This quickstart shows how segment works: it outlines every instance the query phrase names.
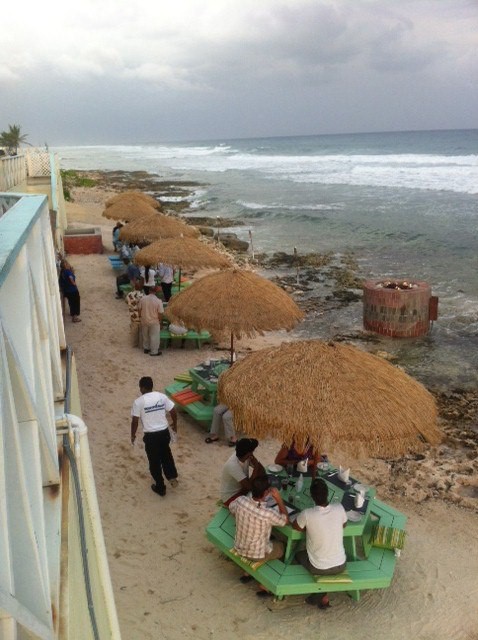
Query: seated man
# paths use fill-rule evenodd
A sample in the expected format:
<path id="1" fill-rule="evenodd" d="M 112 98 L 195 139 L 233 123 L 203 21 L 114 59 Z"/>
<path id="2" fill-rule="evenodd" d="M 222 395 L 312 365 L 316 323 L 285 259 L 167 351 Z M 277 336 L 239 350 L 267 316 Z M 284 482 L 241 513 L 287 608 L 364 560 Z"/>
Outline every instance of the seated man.
<path id="1" fill-rule="evenodd" d="M 236 517 L 236 528 L 234 548 L 242 557 L 256 561 L 262 560 L 267 561 L 280 558 L 284 555 L 284 544 L 276 540 L 270 540 L 272 526 L 284 526 L 288 521 L 288 514 L 279 492 L 276 488 L 271 488 L 267 476 L 263 475 L 253 479 L 251 483 L 252 498 L 244 495 L 239 497 L 230 504 L 230 510 Z M 272 508 L 268 507 L 265 501 L 269 495 L 277 502 L 279 513 Z M 257 592 L 258 596 L 268 595 L 267 591 L 262 590 Z M 246 583 L 251 577 L 247 575 L 240 579 Z"/>
<path id="2" fill-rule="evenodd" d="M 228 445 L 231 447 L 236 445 L 236 436 L 233 418 L 233 413 L 225 404 L 218 404 L 214 409 L 211 427 L 210 430 L 210 434 L 205 440 L 206 443 L 212 443 L 219 440 L 219 433 L 222 422 L 224 426 L 224 433 L 228 440 Z"/>
<path id="3" fill-rule="evenodd" d="M 254 457 L 253 453 L 259 444 L 256 439 L 243 438 L 236 443 L 235 452 L 227 461 L 224 466 L 222 472 L 220 488 L 221 498 L 225 506 L 229 506 L 236 498 L 249 492 L 251 488 L 253 479 L 266 474 L 263 465 Z M 252 472 L 249 478 L 249 472 L 252 467 Z"/>
<path id="4" fill-rule="evenodd" d="M 131 262 L 129 258 L 123 258 L 123 262 L 127 270 L 116 278 L 116 286 L 117 290 L 116 294 L 116 298 L 119 299 L 123 298 L 123 293 L 121 289 L 120 290 L 120 285 L 130 284 L 134 287 L 136 281 L 140 279 L 140 272 L 139 267 Z"/>
<path id="5" fill-rule="evenodd" d="M 310 492 L 316 506 L 300 512 L 292 524 L 294 528 L 300 531 L 306 531 L 306 550 L 299 551 L 296 555 L 296 559 L 313 575 L 333 575 L 343 572 L 346 567 L 346 556 L 343 541 L 343 530 L 347 522 L 347 517 L 343 506 L 339 503 L 330 505 L 328 501 L 328 489 L 326 483 L 321 479 L 316 479 L 311 483 Z M 329 599 L 326 593 L 308 595 L 306 603 L 326 609 L 329 605 Z"/>

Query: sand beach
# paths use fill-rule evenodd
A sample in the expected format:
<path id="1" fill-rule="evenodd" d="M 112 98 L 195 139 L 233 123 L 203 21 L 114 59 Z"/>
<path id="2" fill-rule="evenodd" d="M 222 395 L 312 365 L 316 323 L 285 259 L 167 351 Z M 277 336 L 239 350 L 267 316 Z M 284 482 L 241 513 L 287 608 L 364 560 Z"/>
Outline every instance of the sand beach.
<path id="1" fill-rule="evenodd" d="M 220 469 L 232 451 L 224 443 L 205 445 L 205 430 L 182 414 L 178 421 L 179 440 L 173 447 L 179 472 L 179 486 L 160 498 L 152 492 L 144 448 L 140 439 L 133 448 L 129 437 L 130 411 L 140 376 L 151 375 L 158 390 L 163 390 L 175 375 L 210 357 L 216 357 L 226 345 L 207 345 L 200 349 L 164 349 L 162 358 L 150 358 L 129 345 L 129 316 L 125 302 L 115 299 L 114 274 L 105 255 L 68 256 L 75 269 L 81 296 L 81 324 L 65 321 L 67 339 L 76 355 L 84 420 L 88 428 L 104 534 L 123 640 L 154 640 L 234 638 L 242 639 L 291 638 L 364 639 L 478 640 L 477 580 L 478 570 L 478 542 L 476 438 L 465 421 L 454 418 L 449 403 L 441 413 L 441 424 L 447 437 L 439 447 L 399 461 L 370 460 L 354 464 L 354 474 L 377 488 L 378 496 L 408 515 L 407 541 L 390 589 L 365 592 L 358 604 L 343 594 L 331 594 L 331 608 L 323 612 L 304 604 L 303 597 L 289 597 L 279 602 L 258 600 L 254 586 L 239 583 L 240 569 L 224 558 L 205 538 L 204 528 L 216 510 Z M 102 188 L 73 189 L 73 201 L 66 206 L 70 226 L 101 226 L 106 253 L 112 253 L 111 232 L 114 222 L 101 217 L 104 202 L 112 193 Z M 238 354 L 292 338 L 283 332 L 238 343 Z M 280 443 L 270 440 L 261 442 L 257 455 L 264 464 L 272 463 Z"/>

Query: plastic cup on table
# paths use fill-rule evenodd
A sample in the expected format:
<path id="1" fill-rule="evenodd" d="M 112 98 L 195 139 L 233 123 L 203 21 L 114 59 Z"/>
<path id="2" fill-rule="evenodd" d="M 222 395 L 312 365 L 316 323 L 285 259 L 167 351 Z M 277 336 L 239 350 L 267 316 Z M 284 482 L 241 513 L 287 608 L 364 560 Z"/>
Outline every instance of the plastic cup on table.
<path id="1" fill-rule="evenodd" d="M 365 499 L 364 495 L 360 493 L 356 493 L 354 497 L 354 504 L 356 508 L 360 508 L 364 505 Z"/>

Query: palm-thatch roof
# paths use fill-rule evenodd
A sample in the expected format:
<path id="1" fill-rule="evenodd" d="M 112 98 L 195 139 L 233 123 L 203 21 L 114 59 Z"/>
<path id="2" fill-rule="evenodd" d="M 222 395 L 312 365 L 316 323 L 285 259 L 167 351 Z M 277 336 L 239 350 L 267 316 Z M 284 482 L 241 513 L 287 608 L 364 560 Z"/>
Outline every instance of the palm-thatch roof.
<path id="1" fill-rule="evenodd" d="M 139 191 L 125 191 L 111 197 L 105 202 L 105 206 L 108 207 L 119 202 L 123 202 L 128 200 L 135 201 L 139 200 L 144 202 L 149 205 L 155 209 L 161 209 L 161 205 L 156 199 L 149 195 Z"/>
<path id="2" fill-rule="evenodd" d="M 134 200 L 125 200 L 117 202 L 106 208 L 105 209 L 102 215 L 107 218 L 112 219 L 130 221 L 146 216 L 150 216 L 158 213 L 155 209 L 145 202 L 141 200 Z"/>
<path id="3" fill-rule="evenodd" d="M 217 397 L 234 411 L 234 421 L 238 430 L 257 437 L 273 436 L 284 442 L 310 440 L 322 452 L 341 451 L 357 458 L 365 455 L 375 457 L 394 457 L 422 448 L 425 442 L 436 445 L 441 439 L 441 433 L 436 425 L 437 412 L 433 397 L 422 385 L 399 369 L 382 359 L 348 345 L 310 340 L 283 344 L 279 347 L 265 349 L 251 354 L 220 376 Z"/>
<path id="4" fill-rule="evenodd" d="M 238 338 L 243 336 L 252 337 L 265 331 L 283 329 L 290 330 L 303 318 L 303 314 L 291 297 L 275 284 L 253 272 L 234 268 L 205 276 L 169 301 L 167 314 L 172 321 L 182 320 L 188 327 L 198 330 L 207 329 L 211 331 L 228 331 Z"/>
<path id="5" fill-rule="evenodd" d="M 174 238 L 168 238 L 155 241 L 135 254 L 134 261 L 140 265 L 152 265 L 162 262 L 182 268 L 200 268 L 204 267 L 217 268 L 222 268 L 230 266 L 231 262 L 230 258 L 197 239 L 185 237 L 178 237 Z"/>
<path id="6" fill-rule="evenodd" d="M 123 241 L 128 242 L 149 243 L 158 239 L 183 236 L 196 238 L 201 234 L 196 227 L 186 224 L 183 220 L 157 213 L 149 216 L 142 217 L 129 223 L 121 228 L 119 238 Z"/>

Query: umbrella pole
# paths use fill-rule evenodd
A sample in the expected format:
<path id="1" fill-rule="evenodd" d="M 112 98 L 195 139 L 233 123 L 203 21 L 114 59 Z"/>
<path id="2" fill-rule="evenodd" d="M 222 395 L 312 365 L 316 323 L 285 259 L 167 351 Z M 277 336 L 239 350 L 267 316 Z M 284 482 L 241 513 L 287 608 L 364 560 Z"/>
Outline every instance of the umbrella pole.
<path id="1" fill-rule="evenodd" d="M 180 292 L 181 288 L 181 267 L 179 267 L 179 271 L 178 288 L 178 292 Z"/>
<path id="2" fill-rule="evenodd" d="M 231 338 L 230 357 L 230 365 L 232 366 L 234 362 L 233 358 L 234 352 L 234 335 L 232 331 L 231 333 Z"/>

